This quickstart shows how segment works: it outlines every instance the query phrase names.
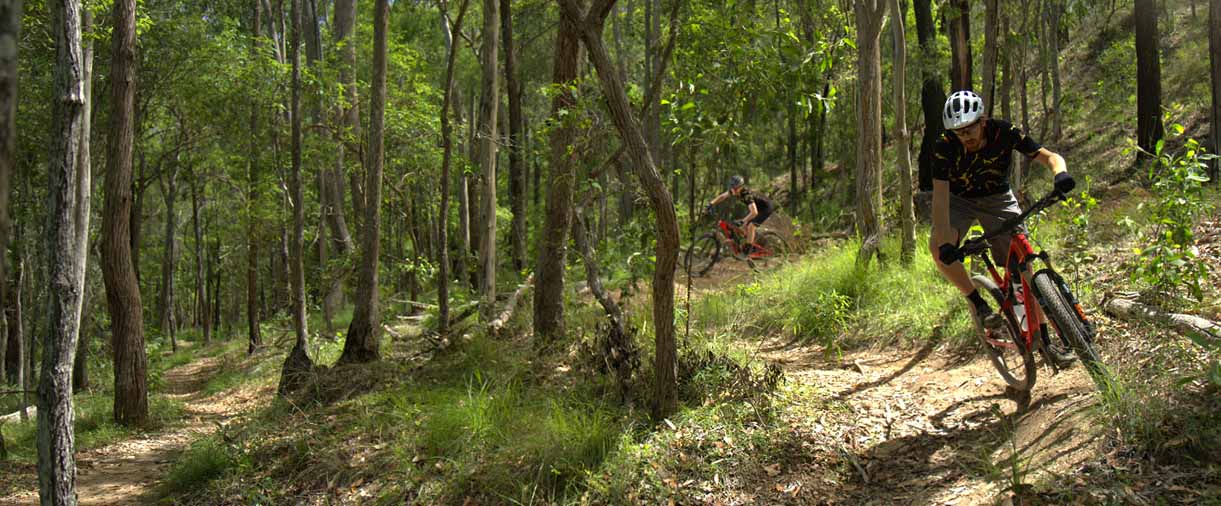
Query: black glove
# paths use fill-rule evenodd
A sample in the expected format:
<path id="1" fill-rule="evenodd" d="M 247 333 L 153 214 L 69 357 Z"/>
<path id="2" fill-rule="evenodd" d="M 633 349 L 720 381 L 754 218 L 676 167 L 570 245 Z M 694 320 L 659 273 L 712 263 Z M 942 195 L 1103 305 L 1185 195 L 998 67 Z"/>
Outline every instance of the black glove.
<path id="1" fill-rule="evenodd" d="M 1071 175 L 1067 172 L 1062 172 L 1054 176 L 1054 185 L 1056 190 L 1061 193 L 1066 195 L 1075 188 L 1075 181 Z"/>
<path id="2" fill-rule="evenodd" d="M 713 205 L 710 204 L 705 207 L 704 212 L 705 215 L 711 215 L 713 212 Z"/>
<path id="3" fill-rule="evenodd" d="M 961 260 L 962 258 L 962 253 L 956 245 L 948 243 L 944 243 L 939 248 L 939 258 L 942 264 L 949 265 Z"/>

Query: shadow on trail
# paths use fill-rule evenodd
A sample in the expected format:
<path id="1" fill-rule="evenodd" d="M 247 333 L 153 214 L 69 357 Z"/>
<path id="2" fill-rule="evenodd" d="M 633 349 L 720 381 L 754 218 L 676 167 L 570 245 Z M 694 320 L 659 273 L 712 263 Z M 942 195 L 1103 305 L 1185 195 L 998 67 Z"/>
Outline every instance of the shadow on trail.
<path id="1" fill-rule="evenodd" d="M 923 347 L 916 352 L 903 367 L 884 376 L 864 383 L 860 383 L 835 395 L 833 399 L 842 401 L 849 397 L 867 390 L 887 384 L 910 371 L 917 365 L 926 359 L 933 352 L 937 344 L 934 340 L 928 340 Z"/>
<path id="2" fill-rule="evenodd" d="M 854 474 L 841 504 L 929 504 L 948 499 L 942 494 L 964 478 L 995 480 L 1004 478 L 997 474 L 1004 464 L 992 461 L 997 450 L 1010 443 L 1015 427 L 1030 414 L 1061 400 L 1065 396 L 1055 396 L 1038 399 L 1024 412 L 1002 415 L 994 406 L 996 400 L 1007 399 L 1003 394 L 990 394 L 957 401 L 931 417 L 937 430 L 886 440 L 857 454 L 866 472 Z"/>

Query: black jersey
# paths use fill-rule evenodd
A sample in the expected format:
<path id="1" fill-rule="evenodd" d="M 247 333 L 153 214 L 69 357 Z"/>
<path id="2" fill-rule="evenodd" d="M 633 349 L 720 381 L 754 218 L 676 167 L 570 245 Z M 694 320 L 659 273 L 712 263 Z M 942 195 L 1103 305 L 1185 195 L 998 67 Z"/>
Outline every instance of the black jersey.
<path id="1" fill-rule="evenodd" d="M 985 146 L 977 152 L 968 153 L 960 141 L 952 132 L 946 131 L 936 144 L 932 156 L 932 179 L 949 181 L 951 194 L 965 197 L 977 197 L 997 194 L 1009 191 L 1009 170 L 1014 149 L 1032 158 L 1041 149 L 1041 145 L 1010 123 L 1002 120 L 990 119 L 985 124 Z"/>

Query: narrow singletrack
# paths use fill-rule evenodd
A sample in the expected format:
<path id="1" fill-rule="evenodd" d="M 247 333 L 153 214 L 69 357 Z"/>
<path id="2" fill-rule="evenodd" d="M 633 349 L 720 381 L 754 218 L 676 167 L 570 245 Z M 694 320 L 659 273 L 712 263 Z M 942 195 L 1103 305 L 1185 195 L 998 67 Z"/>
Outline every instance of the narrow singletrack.
<path id="1" fill-rule="evenodd" d="M 149 503 L 157 499 L 157 485 L 166 477 L 175 458 L 194 441 L 212 433 L 228 421 L 268 403 L 274 394 L 274 385 L 242 386 L 205 396 L 204 389 L 208 382 L 221 368 L 221 358 L 207 357 L 167 371 L 164 377 L 168 398 L 184 402 L 183 424 L 164 431 L 146 433 L 102 447 L 77 453 L 77 493 L 81 506 Z M 14 495 L 0 498 L 0 505 L 38 504 L 37 490 L 25 490 Z"/>

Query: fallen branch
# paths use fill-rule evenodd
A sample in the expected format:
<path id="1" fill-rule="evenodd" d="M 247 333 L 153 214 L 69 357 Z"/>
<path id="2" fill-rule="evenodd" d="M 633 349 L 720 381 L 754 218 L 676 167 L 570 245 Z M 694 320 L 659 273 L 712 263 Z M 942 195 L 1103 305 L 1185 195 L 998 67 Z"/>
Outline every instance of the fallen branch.
<path id="1" fill-rule="evenodd" d="M 497 318 L 493 320 L 489 326 L 489 333 L 495 337 L 499 337 L 500 333 L 513 315 L 517 306 L 517 302 L 528 288 L 533 285 L 534 277 L 532 273 L 525 281 L 509 298 L 504 308 Z"/>
<path id="2" fill-rule="evenodd" d="M 1206 319 L 1191 315 L 1165 312 L 1157 308 L 1145 305 L 1129 299 L 1117 298 L 1112 298 L 1104 303 L 1104 308 L 1107 313 L 1120 318 L 1133 319 L 1156 323 L 1172 327 L 1178 332 L 1185 335 L 1199 334 L 1212 339 L 1221 340 L 1221 325 Z"/>

